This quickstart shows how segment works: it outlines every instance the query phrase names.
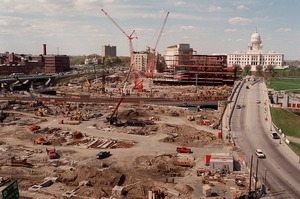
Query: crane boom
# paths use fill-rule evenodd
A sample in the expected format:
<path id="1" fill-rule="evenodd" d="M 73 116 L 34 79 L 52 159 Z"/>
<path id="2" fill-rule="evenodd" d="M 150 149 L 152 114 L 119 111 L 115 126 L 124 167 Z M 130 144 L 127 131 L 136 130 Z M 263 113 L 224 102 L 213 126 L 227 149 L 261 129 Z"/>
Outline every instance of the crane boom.
<path id="1" fill-rule="evenodd" d="M 135 31 L 134 29 L 130 35 L 129 35 L 121 28 L 115 20 L 111 17 L 110 16 L 104 9 L 101 9 L 102 12 L 112 21 L 123 34 L 127 37 L 129 41 L 130 57 L 130 65 L 133 77 L 134 84 L 134 88 L 139 89 L 139 90 L 143 88 L 142 82 L 138 83 L 137 82 L 136 72 L 134 63 L 133 58 L 133 48 L 132 39 L 138 39 L 132 35 L 136 32 Z"/>
<path id="2" fill-rule="evenodd" d="M 166 16 L 163 23 L 159 34 L 155 45 L 154 49 L 155 51 L 159 42 L 163 31 L 166 24 L 167 19 L 170 12 L 167 12 Z"/>
<path id="3" fill-rule="evenodd" d="M 167 12 L 167 13 L 164 20 L 159 33 L 157 40 L 153 49 L 152 48 L 152 53 L 150 50 L 150 55 L 151 57 L 149 63 L 149 65 L 147 69 L 147 77 L 152 78 L 153 78 L 153 74 L 156 64 L 157 60 L 156 59 L 156 49 L 159 42 L 167 20 L 170 12 Z"/>
<path id="4" fill-rule="evenodd" d="M 132 58 L 133 52 L 132 38 L 133 39 L 138 37 L 133 37 L 133 35 L 135 32 L 135 30 L 133 30 L 129 36 L 118 24 L 115 20 L 111 17 L 110 16 L 106 11 L 103 10 L 105 9 L 101 9 L 101 10 L 115 25 L 129 40 L 130 55 Z"/>

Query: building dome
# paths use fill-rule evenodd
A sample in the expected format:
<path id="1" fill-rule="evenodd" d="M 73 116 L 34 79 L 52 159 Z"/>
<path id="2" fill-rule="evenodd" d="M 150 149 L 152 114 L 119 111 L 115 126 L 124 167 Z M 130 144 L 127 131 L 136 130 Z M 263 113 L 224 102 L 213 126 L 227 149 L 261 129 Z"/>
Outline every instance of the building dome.
<path id="1" fill-rule="evenodd" d="M 261 41 L 260 35 L 256 32 L 252 34 L 251 38 L 251 42 L 254 43 L 255 42 L 256 43 L 260 43 Z"/>

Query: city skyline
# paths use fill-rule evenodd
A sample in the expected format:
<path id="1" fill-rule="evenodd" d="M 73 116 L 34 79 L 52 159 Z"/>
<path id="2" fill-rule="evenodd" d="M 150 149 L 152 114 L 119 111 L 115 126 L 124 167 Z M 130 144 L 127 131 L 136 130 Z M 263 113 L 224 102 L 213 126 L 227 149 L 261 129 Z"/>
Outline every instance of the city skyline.
<path id="1" fill-rule="evenodd" d="M 164 54 L 164 49 L 171 45 L 182 43 L 188 43 L 199 54 L 212 54 L 216 53 L 225 54 L 233 53 L 237 51 L 246 52 L 251 35 L 257 30 L 261 37 L 264 53 L 273 51 L 284 54 L 286 60 L 300 60 L 299 48 L 300 44 L 300 28 L 297 21 L 300 17 L 297 10 L 300 6 L 300 2 L 296 0 L 283 1 L 279 0 L 268 1 L 252 0 L 230 0 L 221 2 L 216 0 L 190 1 L 163 0 L 159 1 L 129 0 L 32 0 L 25 1 L 16 0 L 3 0 L 0 5 L 1 12 L 0 17 L 0 52 L 8 51 L 17 53 L 40 54 L 44 53 L 42 44 L 47 44 L 47 54 L 86 55 L 95 53 L 101 55 L 101 46 L 106 45 L 117 46 L 117 56 L 129 56 L 129 43 L 127 38 L 100 9 L 104 9 L 129 36 L 134 29 L 138 38 L 133 40 L 134 51 L 144 51 L 147 46 L 154 47 L 161 27 L 167 12 L 170 12 L 167 22 L 157 47 L 157 52 Z"/>

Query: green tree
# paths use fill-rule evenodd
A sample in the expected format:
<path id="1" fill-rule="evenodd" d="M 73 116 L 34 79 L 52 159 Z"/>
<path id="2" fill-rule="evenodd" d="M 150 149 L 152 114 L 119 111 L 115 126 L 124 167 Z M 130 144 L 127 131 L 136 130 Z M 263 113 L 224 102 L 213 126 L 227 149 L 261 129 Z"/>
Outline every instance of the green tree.
<path id="1" fill-rule="evenodd" d="M 85 58 L 85 56 L 70 56 L 70 65 L 80 65 L 84 64 Z"/>
<path id="2" fill-rule="evenodd" d="M 104 61 L 104 65 L 106 66 L 110 66 L 112 63 L 112 62 L 111 58 L 107 57 L 106 57 Z"/>
<path id="3" fill-rule="evenodd" d="M 257 73 L 258 71 L 258 75 L 262 75 L 263 66 L 261 65 L 257 65 L 256 68 Z"/>
<path id="4" fill-rule="evenodd" d="M 245 65 L 244 68 L 243 72 L 244 70 L 244 74 L 242 75 L 247 74 L 248 74 L 251 69 L 251 65 Z"/>

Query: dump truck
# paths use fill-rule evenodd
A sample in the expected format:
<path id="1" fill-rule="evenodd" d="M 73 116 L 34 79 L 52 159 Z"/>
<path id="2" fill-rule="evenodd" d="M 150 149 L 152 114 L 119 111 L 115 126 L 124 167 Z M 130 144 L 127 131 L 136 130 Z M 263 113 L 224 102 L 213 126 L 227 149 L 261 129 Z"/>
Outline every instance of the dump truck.
<path id="1" fill-rule="evenodd" d="M 183 147 L 177 147 L 176 150 L 178 153 L 193 153 L 191 149 L 185 146 L 181 146 Z"/>

